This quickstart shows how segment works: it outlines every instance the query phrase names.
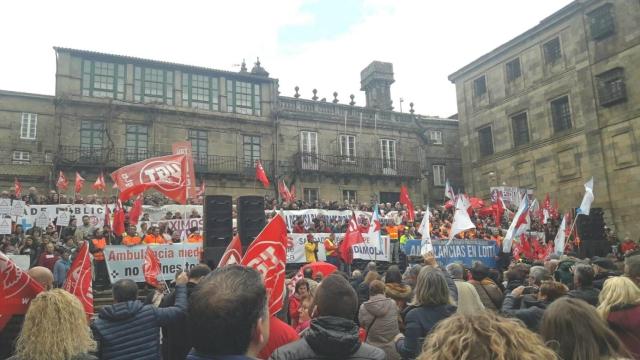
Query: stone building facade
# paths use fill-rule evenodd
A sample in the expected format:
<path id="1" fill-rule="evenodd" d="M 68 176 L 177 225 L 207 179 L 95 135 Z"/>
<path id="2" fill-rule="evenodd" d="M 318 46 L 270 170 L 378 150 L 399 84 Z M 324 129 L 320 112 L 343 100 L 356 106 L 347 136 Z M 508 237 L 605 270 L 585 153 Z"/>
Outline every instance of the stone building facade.
<path id="1" fill-rule="evenodd" d="M 460 136 L 465 188 L 471 193 L 488 195 L 490 186 L 508 185 L 533 189 L 540 199 L 547 193 L 558 197 L 561 208 L 578 207 L 584 192 L 583 184 L 593 176 L 595 180 L 595 206 L 604 208 L 606 223 L 624 236 L 638 234 L 640 225 L 635 219 L 640 207 L 640 169 L 638 159 L 640 152 L 637 142 L 640 137 L 640 50 L 640 2 L 631 0 L 608 1 L 600 0 L 575 1 L 543 20 L 536 26 L 450 75 L 448 79 L 456 85 L 460 127 Z"/>
<path id="2" fill-rule="evenodd" d="M 197 181 L 206 180 L 206 194 L 248 195 L 253 194 L 276 195 L 276 180 L 281 179 L 295 185 L 299 199 L 336 201 L 353 200 L 360 202 L 398 200 L 400 184 L 407 185 L 415 203 L 442 202 L 445 178 L 461 187 L 462 177 L 457 120 L 419 115 L 392 111 L 390 87 L 394 80 L 392 64 L 375 61 L 363 71 L 361 85 L 367 96 L 367 106 L 356 106 L 352 96 L 350 104 L 340 103 L 335 93 L 332 99 L 302 99 L 296 89 L 292 97 L 280 96 L 277 81 L 257 62 L 250 71 L 244 64 L 238 73 L 117 55 L 56 47 L 56 88 L 54 97 L 0 91 L 0 119 L 5 126 L 0 129 L 0 134 L 13 140 L 0 146 L 0 151 L 10 155 L 21 151 L 31 153 L 31 161 L 6 160 L 9 167 L 0 176 L 0 187 L 8 189 L 17 175 L 25 186 L 53 188 L 59 169 L 72 181 L 76 170 L 89 182 L 93 182 L 100 172 L 107 174 L 119 167 L 147 158 L 171 153 L 171 143 L 190 139 L 193 149 Z M 261 160 L 273 186 L 265 190 L 255 180 L 255 160 Z M 38 114 L 36 139 L 23 139 L 19 136 L 30 123 L 22 118 L 26 114 Z M 42 168 L 28 178 L 18 171 L 37 166 Z M 87 184 L 84 195 L 93 192 Z"/>

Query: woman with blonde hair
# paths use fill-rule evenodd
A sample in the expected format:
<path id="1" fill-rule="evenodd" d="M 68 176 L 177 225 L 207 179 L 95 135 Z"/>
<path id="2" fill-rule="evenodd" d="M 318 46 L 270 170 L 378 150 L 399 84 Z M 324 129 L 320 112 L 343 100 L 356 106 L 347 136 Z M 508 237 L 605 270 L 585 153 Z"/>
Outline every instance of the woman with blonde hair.
<path id="1" fill-rule="evenodd" d="M 598 313 L 608 324 L 633 355 L 635 359 L 640 359 L 640 290 L 630 278 L 620 276 L 607 279 L 604 283 L 602 290 L 599 295 L 599 306 L 596 308 Z"/>
<path id="2" fill-rule="evenodd" d="M 441 321 L 430 335 L 426 339 L 418 360 L 447 360 L 460 359 L 469 360 L 473 359 L 516 360 L 556 360 L 555 352 L 547 348 L 540 337 L 526 328 L 517 320 L 500 317 L 489 311 L 483 311 L 473 315 L 457 314 Z"/>
<path id="3" fill-rule="evenodd" d="M 83 306 L 75 296 L 62 289 L 55 289 L 38 294 L 32 301 L 26 314 L 21 333 L 16 342 L 16 354 L 9 360 L 92 360 L 97 358 L 88 353 L 96 350 L 96 343 L 92 337 Z"/>

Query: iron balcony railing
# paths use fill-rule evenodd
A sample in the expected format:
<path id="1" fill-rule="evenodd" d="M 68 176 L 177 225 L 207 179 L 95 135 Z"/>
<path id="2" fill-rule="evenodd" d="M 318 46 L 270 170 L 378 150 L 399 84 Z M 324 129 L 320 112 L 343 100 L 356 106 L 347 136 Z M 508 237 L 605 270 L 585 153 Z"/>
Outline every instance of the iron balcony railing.
<path id="1" fill-rule="evenodd" d="M 294 157 L 294 161 L 296 169 L 299 173 L 310 172 L 314 172 L 328 174 L 379 176 L 399 177 L 420 178 L 420 167 L 418 162 L 410 161 L 403 161 L 395 159 L 391 159 L 356 157 L 328 155 L 323 155 L 312 153 L 297 153 Z"/>

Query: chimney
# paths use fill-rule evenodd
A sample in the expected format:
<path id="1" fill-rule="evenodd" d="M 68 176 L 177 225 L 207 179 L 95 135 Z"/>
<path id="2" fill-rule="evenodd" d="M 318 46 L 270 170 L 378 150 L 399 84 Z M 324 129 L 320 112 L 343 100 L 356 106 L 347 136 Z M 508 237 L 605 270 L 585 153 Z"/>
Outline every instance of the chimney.
<path id="1" fill-rule="evenodd" d="M 393 110 L 390 89 L 391 84 L 394 83 L 393 68 L 393 64 L 386 62 L 374 61 L 361 71 L 361 90 L 364 90 L 366 95 L 366 107 L 374 108 L 382 110 Z"/>

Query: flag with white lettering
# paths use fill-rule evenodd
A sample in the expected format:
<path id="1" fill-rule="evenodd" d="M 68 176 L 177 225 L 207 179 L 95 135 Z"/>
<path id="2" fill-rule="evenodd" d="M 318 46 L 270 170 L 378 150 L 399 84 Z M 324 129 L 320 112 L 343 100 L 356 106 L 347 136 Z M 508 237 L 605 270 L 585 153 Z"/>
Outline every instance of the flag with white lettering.
<path id="1" fill-rule="evenodd" d="M 76 296 L 83 305 L 88 318 L 92 317 L 94 312 L 93 302 L 92 279 L 91 262 L 89 254 L 89 249 L 88 242 L 84 241 L 69 269 L 63 288 L 70 293 Z"/>

